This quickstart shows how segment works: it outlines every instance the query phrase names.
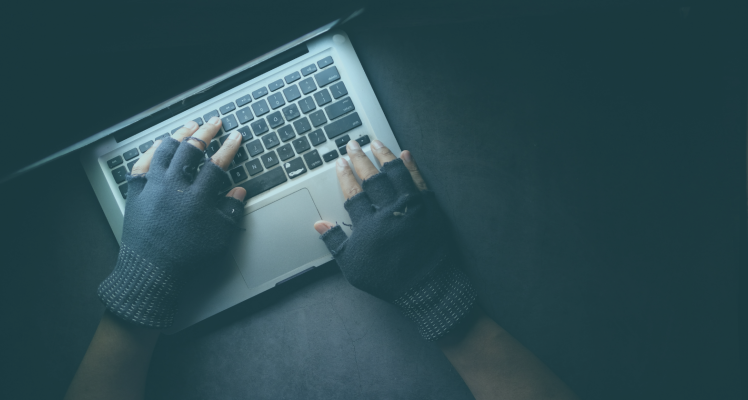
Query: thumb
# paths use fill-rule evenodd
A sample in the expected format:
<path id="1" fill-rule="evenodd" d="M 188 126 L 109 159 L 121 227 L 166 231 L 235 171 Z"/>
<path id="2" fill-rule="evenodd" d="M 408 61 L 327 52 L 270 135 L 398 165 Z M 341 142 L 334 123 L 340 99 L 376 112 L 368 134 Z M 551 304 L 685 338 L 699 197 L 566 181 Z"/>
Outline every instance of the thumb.
<path id="1" fill-rule="evenodd" d="M 325 233 L 329 230 L 334 226 L 333 224 L 327 221 L 321 220 L 323 221 L 316 221 L 314 225 L 314 229 L 321 235 Z"/>

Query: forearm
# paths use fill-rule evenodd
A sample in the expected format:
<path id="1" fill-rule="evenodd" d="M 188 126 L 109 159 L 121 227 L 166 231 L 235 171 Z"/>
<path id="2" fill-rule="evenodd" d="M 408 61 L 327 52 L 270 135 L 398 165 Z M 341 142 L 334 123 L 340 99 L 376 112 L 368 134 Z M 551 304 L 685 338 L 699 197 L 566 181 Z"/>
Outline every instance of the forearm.
<path id="1" fill-rule="evenodd" d="M 159 330 L 139 327 L 120 320 L 106 311 L 68 390 L 65 399 L 139 399 L 143 397 L 146 376 L 152 353 L 159 335 Z"/>
<path id="2" fill-rule="evenodd" d="M 527 349 L 486 315 L 480 308 L 476 307 L 475 311 L 459 329 L 447 335 L 438 342 L 439 346 L 466 383 L 475 397 L 480 400 L 489 399 L 577 399 L 576 395 L 549 369 Z"/>

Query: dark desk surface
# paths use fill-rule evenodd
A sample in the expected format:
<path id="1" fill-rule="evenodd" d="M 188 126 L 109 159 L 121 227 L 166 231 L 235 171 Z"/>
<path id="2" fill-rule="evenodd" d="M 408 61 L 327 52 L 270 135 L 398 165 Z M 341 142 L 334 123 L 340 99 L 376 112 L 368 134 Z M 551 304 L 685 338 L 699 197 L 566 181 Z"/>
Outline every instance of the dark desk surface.
<path id="1" fill-rule="evenodd" d="M 746 78 L 733 19 L 693 11 L 685 20 L 676 9 L 584 11 L 478 19 L 449 23 L 439 19 L 404 23 L 396 18 L 378 24 L 369 19 L 347 30 L 402 148 L 411 149 L 448 216 L 485 309 L 584 398 L 633 399 L 737 399 L 739 394 L 738 299 L 739 235 L 745 224 Z M 347 285 L 333 263 L 279 291 L 270 291 L 179 334 L 160 338 L 149 374 L 148 397 L 156 399 L 241 398 L 294 399 L 470 399 L 471 393 L 435 345 L 424 342 L 395 308 Z M 59 398 L 65 392 L 103 312 L 94 290 L 112 267 L 119 249 L 76 157 L 67 157 L 0 188 L 2 199 L 2 372 L 2 398 Z"/>

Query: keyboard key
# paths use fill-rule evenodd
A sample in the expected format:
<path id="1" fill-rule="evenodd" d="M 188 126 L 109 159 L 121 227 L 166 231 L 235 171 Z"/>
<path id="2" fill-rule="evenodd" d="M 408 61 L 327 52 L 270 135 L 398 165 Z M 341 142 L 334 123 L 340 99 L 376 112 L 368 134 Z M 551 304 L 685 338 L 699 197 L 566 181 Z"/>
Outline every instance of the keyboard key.
<path id="1" fill-rule="evenodd" d="M 335 99 L 337 99 L 347 94 L 348 94 L 345 84 L 343 82 L 339 82 L 329 87 L 329 89 Z"/>
<path id="2" fill-rule="evenodd" d="M 318 129 L 308 134 L 308 137 L 314 147 L 326 141 L 327 140 L 322 130 Z"/>
<path id="3" fill-rule="evenodd" d="M 254 119 L 254 116 L 251 111 L 249 107 L 245 107 L 240 109 L 236 112 L 238 119 L 241 124 L 245 124 L 250 121 Z"/>
<path id="4" fill-rule="evenodd" d="M 117 184 L 121 183 L 121 182 L 125 181 L 127 173 L 127 169 L 123 166 L 113 170 L 112 173 L 114 179 Z"/>
<path id="5" fill-rule="evenodd" d="M 325 162 L 329 162 L 337 158 L 338 158 L 338 152 L 335 150 L 333 150 L 323 155 L 323 160 L 324 158 Z"/>
<path id="6" fill-rule="evenodd" d="M 284 78 L 286 83 L 289 84 L 301 78 L 301 76 L 299 72 L 294 72 L 288 75 Z"/>
<path id="7" fill-rule="evenodd" d="M 340 79 L 340 76 L 336 67 L 334 65 L 333 67 L 326 69 L 321 72 L 314 75 L 314 77 L 319 87 L 322 87 L 336 81 Z"/>
<path id="8" fill-rule="evenodd" d="M 247 192 L 245 199 L 249 199 L 277 186 L 287 181 L 286 175 L 281 168 L 276 168 L 259 176 L 241 184 L 241 185 Z"/>
<path id="9" fill-rule="evenodd" d="M 115 167 L 123 163 L 123 158 L 119 155 L 107 161 L 107 163 L 110 169 Z"/>
<path id="10" fill-rule="evenodd" d="M 292 179 L 299 176 L 303 174 L 307 171 L 302 158 L 296 158 L 292 160 L 284 163 L 284 167 L 290 178 Z"/>
<path id="11" fill-rule="evenodd" d="M 136 160 L 133 160 L 127 164 L 127 168 L 128 172 L 132 172 L 132 169 L 134 165 L 135 165 L 138 160 L 139 159 L 134 159 Z"/>
<path id="12" fill-rule="evenodd" d="M 268 94 L 268 91 L 266 87 L 262 87 L 262 88 L 256 90 L 252 92 L 252 96 L 254 99 L 258 99 Z"/>
<path id="13" fill-rule="evenodd" d="M 270 110 L 265 100 L 263 99 L 258 102 L 251 105 L 252 110 L 254 111 L 255 116 L 259 117 L 269 112 Z"/>
<path id="14" fill-rule="evenodd" d="M 253 176 L 263 171 L 263 168 L 260 159 L 253 159 L 245 164 L 246 170 L 248 171 L 250 176 Z"/>
<path id="15" fill-rule="evenodd" d="M 281 112 L 279 111 L 278 111 L 271 114 L 270 114 L 266 117 L 270 127 L 275 128 L 285 123 Z"/>
<path id="16" fill-rule="evenodd" d="M 306 97 L 298 102 L 299 107 L 300 107 L 302 112 L 306 114 L 307 113 L 315 109 L 316 107 L 315 103 L 314 102 L 311 97 Z"/>
<path id="17" fill-rule="evenodd" d="M 324 127 L 327 137 L 331 139 L 340 135 L 350 130 L 362 125 L 362 123 L 359 117 L 357 111 L 351 114 L 327 125 Z"/>
<path id="18" fill-rule="evenodd" d="M 273 132 L 263 137 L 262 136 L 262 141 L 266 148 L 269 149 L 279 145 L 280 143 L 277 136 L 275 132 Z"/>
<path id="19" fill-rule="evenodd" d="M 309 149 L 310 149 L 310 145 L 308 140 L 307 138 L 302 136 L 300 138 L 293 140 L 292 144 L 293 144 L 295 151 L 300 154 Z"/>
<path id="20" fill-rule="evenodd" d="M 336 139 L 335 138 L 335 143 L 336 147 L 344 146 L 351 140 L 349 136 L 350 135 L 345 135 Z"/>
<path id="21" fill-rule="evenodd" d="M 338 151 L 339 151 L 341 155 L 346 155 L 347 153 L 347 148 L 344 146 L 340 147 L 339 146 Z"/>
<path id="22" fill-rule="evenodd" d="M 314 98 L 319 106 L 325 105 L 326 104 L 332 101 L 332 96 L 331 98 L 330 94 L 327 89 L 324 89 L 314 94 Z"/>
<path id="23" fill-rule="evenodd" d="M 139 154 L 138 150 L 135 148 L 132 149 L 127 151 L 123 154 L 124 159 L 127 161 L 128 161 L 138 156 Z"/>
<path id="24" fill-rule="evenodd" d="M 231 102 L 219 108 L 219 109 L 222 115 L 224 115 L 236 109 L 234 102 Z"/>
<path id="25" fill-rule="evenodd" d="M 359 144 L 362 148 L 365 145 L 370 143 L 370 139 L 369 139 L 368 135 L 363 135 L 363 136 L 356 139 L 355 139 Z"/>
<path id="26" fill-rule="evenodd" d="M 121 185 L 120 184 L 119 189 L 123 198 L 126 199 L 127 199 L 128 183 L 125 183 Z"/>
<path id="27" fill-rule="evenodd" d="M 301 90 L 305 95 L 310 93 L 317 89 L 317 88 L 312 77 L 305 79 L 298 83 L 301 89 Z"/>
<path id="28" fill-rule="evenodd" d="M 301 94 L 299 90 L 297 85 L 293 85 L 283 89 L 283 93 L 285 97 L 288 102 L 292 102 L 301 97 Z"/>
<path id="29" fill-rule="evenodd" d="M 270 91 L 274 91 L 279 89 L 284 86 L 284 83 L 282 79 L 277 80 L 269 84 L 268 85 L 269 90 L 270 88 Z"/>
<path id="30" fill-rule="evenodd" d="M 250 124 L 250 125 L 255 136 L 258 136 L 265 133 L 269 130 L 269 128 L 265 120 L 264 119 L 260 119 L 256 121 Z"/>
<path id="31" fill-rule="evenodd" d="M 309 114 L 309 118 L 313 126 L 317 127 L 327 122 L 327 118 L 325 116 L 324 112 L 321 110 Z"/>
<path id="32" fill-rule="evenodd" d="M 193 120 L 193 121 L 197 123 L 199 125 L 197 126 L 202 126 L 203 124 L 204 123 L 202 118 L 198 117 Z"/>
<path id="33" fill-rule="evenodd" d="M 222 145 L 226 142 L 225 141 L 231 136 L 227 135 L 225 136 L 224 136 L 220 138 L 219 139 L 220 144 Z"/>
<path id="34" fill-rule="evenodd" d="M 215 141 L 210 142 L 210 143 L 205 150 L 208 156 L 208 157 L 212 157 L 220 148 L 220 144 L 219 142 L 214 140 Z"/>
<path id="35" fill-rule="evenodd" d="M 203 116 L 203 118 L 207 123 L 213 116 L 218 117 L 220 116 L 218 110 L 213 110 Z M 172 135 L 174 132 L 175 131 L 172 131 Z"/>
<path id="36" fill-rule="evenodd" d="M 147 141 L 149 142 L 144 143 L 139 146 L 139 149 L 141 153 L 145 153 L 153 144 L 155 142 L 151 141 Z"/>
<path id="37" fill-rule="evenodd" d="M 232 179 L 234 183 L 238 183 L 248 178 L 247 174 L 243 166 L 240 166 L 236 168 L 231 170 L 230 173 Z"/>
<path id="38" fill-rule="evenodd" d="M 317 150 L 313 150 L 313 151 L 304 155 L 304 159 L 310 170 L 318 167 L 322 165 L 323 164 L 321 159 Z"/>
<path id="39" fill-rule="evenodd" d="M 281 128 L 280 128 L 276 131 L 283 142 L 285 142 L 292 139 L 296 137 L 296 135 L 291 125 L 287 125 Z"/>
<path id="40" fill-rule="evenodd" d="M 171 133 L 172 135 L 177 131 L 185 125 L 181 125 L 171 130 Z"/>
<path id="41" fill-rule="evenodd" d="M 222 118 L 222 125 L 224 132 L 228 132 L 238 127 L 238 123 L 234 115 L 232 114 Z"/>
<path id="42" fill-rule="evenodd" d="M 325 111 L 329 119 L 332 120 L 341 116 L 342 115 L 355 109 L 355 108 L 350 97 L 347 97 L 330 105 L 325 107 Z"/>
<path id="43" fill-rule="evenodd" d="M 239 127 L 238 131 L 242 136 L 242 143 L 243 143 L 251 139 L 253 136 L 248 126 L 245 126 L 240 128 Z"/>
<path id="44" fill-rule="evenodd" d="M 251 102 L 253 100 L 252 99 L 251 95 L 248 94 L 236 100 L 236 105 L 237 107 L 241 107 Z"/>
<path id="45" fill-rule="evenodd" d="M 267 99 L 267 100 L 270 105 L 272 109 L 276 109 L 286 104 L 285 103 L 282 93 L 276 93 L 272 95 L 270 95 Z"/>
<path id="46" fill-rule="evenodd" d="M 311 126 L 307 118 L 303 117 L 293 123 L 294 127 L 296 131 L 299 135 L 303 134 L 311 130 Z"/>
<path id="47" fill-rule="evenodd" d="M 222 129 L 219 128 L 219 129 L 216 133 L 214 137 L 215 138 L 217 138 L 221 136 L 225 133 Z"/>
<path id="48" fill-rule="evenodd" d="M 265 168 L 267 169 L 273 166 L 278 164 L 279 161 L 275 151 L 271 151 L 266 154 L 260 157 Z"/>
<path id="49" fill-rule="evenodd" d="M 287 144 L 282 146 L 278 147 L 277 152 L 279 156 L 280 160 L 284 161 L 295 156 L 294 152 L 291 145 Z"/>
<path id="50" fill-rule="evenodd" d="M 162 141 L 166 138 L 170 137 L 170 135 L 167 131 L 167 133 L 161 135 L 155 138 L 154 140 L 162 140 Z"/>
<path id="51" fill-rule="evenodd" d="M 317 64 L 318 65 L 320 69 L 324 68 L 332 64 L 333 64 L 333 60 L 331 56 L 328 56 L 318 61 Z"/>
<path id="52" fill-rule="evenodd" d="M 248 151 L 250 156 L 254 157 L 263 152 L 264 152 L 264 149 L 259 139 L 247 143 L 246 148 Z"/>
<path id="53" fill-rule="evenodd" d="M 238 165 L 248 160 L 250 158 L 249 157 L 244 147 L 239 147 L 239 148 L 233 160 L 234 163 Z"/>
<path id="54" fill-rule="evenodd" d="M 317 71 L 317 69 L 315 65 L 313 64 L 311 64 L 301 70 L 301 73 L 305 76 L 306 76 Z"/>

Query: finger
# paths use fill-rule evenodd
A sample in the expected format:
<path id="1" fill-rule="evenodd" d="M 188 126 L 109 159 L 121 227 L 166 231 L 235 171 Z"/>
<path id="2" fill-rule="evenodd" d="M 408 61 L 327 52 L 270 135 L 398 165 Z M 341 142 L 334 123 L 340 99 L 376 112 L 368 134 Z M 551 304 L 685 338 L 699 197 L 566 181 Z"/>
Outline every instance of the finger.
<path id="1" fill-rule="evenodd" d="M 414 182 L 420 191 L 428 190 L 426 184 L 420 173 L 416 164 L 412 157 L 411 153 L 407 149 L 401 153 L 400 157 L 403 161 L 404 164 L 409 171 Z"/>
<path id="2" fill-rule="evenodd" d="M 214 116 L 206 123 L 197 130 L 192 136 L 201 140 L 206 144 L 201 143 L 196 140 L 189 140 L 189 142 L 197 147 L 202 150 L 205 150 L 205 146 L 214 138 L 222 126 L 222 122 L 220 118 Z"/>
<path id="3" fill-rule="evenodd" d="M 336 170 L 339 182 L 342 192 L 346 199 L 349 199 L 363 190 L 355 178 L 353 172 L 348 163 L 344 158 L 340 158 L 336 163 Z"/>
<path id="4" fill-rule="evenodd" d="M 314 225 L 314 229 L 321 235 L 328 231 L 330 229 L 334 226 L 333 224 L 327 221 L 316 221 Z"/>
<path id="5" fill-rule="evenodd" d="M 354 140 L 350 140 L 347 145 L 347 152 L 353 164 L 355 170 L 361 180 L 365 180 L 378 173 L 379 172 L 360 147 L 359 143 Z"/>
<path id="6" fill-rule="evenodd" d="M 242 201 L 243 201 L 246 195 L 246 190 L 242 187 L 236 187 L 227 193 L 226 197 L 232 197 L 237 200 Z"/>
<path id="7" fill-rule="evenodd" d="M 131 175 L 135 175 L 147 173 L 149 171 L 152 158 L 155 151 L 162 142 L 161 140 L 157 140 L 142 156 L 134 165 L 131 171 Z"/>
<path id="8" fill-rule="evenodd" d="M 211 161 L 218 166 L 225 170 L 231 163 L 238 150 L 241 145 L 241 133 L 234 131 L 215 154 L 211 157 Z"/>
<path id="9" fill-rule="evenodd" d="M 176 131 L 172 137 L 176 140 L 181 142 L 185 138 L 193 135 L 197 131 L 199 127 L 196 122 L 192 121 L 188 121 L 187 123 Z"/>
<path id="10" fill-rule="evenodd" d="M 375 156 L 381 165 L 385 164 L 385 163 L 396 159 L 396 156 L 386 147 L 378 140 L 374 140 L 371 144 L 372 149 Z"/>

